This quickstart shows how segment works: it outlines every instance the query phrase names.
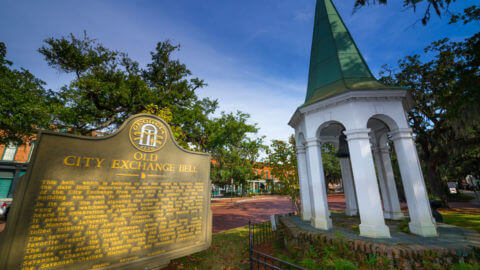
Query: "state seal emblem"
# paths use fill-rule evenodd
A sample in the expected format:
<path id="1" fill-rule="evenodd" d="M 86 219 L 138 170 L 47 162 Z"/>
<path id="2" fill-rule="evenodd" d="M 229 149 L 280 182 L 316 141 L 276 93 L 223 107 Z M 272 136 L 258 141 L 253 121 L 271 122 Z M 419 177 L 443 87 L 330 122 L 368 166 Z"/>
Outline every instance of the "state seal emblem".
<path id="1" fill-rule="evenodd" d="M 164 124 L 160 121 L 154 118 L 142 117 L 142 118 L 135 120 L 131 125 L 129 133 L 130 140 L 133 146 L 139 150 L 145 152 L 154 152 L 160 149 L 165 145 L 167 138 L 167 130 Z"/>

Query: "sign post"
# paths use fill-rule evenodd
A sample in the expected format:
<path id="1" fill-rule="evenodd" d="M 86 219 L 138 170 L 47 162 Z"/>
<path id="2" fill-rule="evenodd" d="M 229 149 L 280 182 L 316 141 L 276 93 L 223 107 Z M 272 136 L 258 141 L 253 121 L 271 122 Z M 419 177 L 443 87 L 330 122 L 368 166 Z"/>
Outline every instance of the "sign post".
<path id="1" fill-rule="evenodd" d="M 206 249 L 211 242 L 210 182 L 209 178 L 210 158 L 208 154 L 186 151 L 177 145 L 167 124 L 155 115 L 140 114 L 129 118 L 113 135 L 97 138 L 83 137 L 44 131 L 40 132 L 28 171 L 16 192 L 5 230 L 1 235 L 0 244 L 0 269 L 150 269 L 165 266 L 173 259 Z"/>
<path id="2" fill-rule="evenodd" d="M 231 195 L 231 202 L 233 202 L 233 194 L 234 190 L 233 192 L 234 187 L 233 189 L 234 181 L 232 177 L 231 182 L 231 191 L 230 189 Z"/>
<path id="3" fill-rule="evenodd" d="M 447 184 L 449 188 L 450 193 L 453 194 L 457 194 L 457 186 L 456 182 L 447 182 Z"/>

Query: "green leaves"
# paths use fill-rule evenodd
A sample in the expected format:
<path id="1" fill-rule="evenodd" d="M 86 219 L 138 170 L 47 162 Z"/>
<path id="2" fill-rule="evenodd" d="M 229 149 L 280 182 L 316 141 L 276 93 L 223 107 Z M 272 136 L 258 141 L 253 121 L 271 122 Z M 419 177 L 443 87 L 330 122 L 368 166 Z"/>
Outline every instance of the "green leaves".
<path id="1" fill-rule="evenodd" d="M 416 12 L 418 3 L 422 2 L 426 2 L 424 13 L 423 17 L 421 19 L 422 25 L 427 25 L 431 17 L 432 11 L 440 17 L 442 16 L 442 12 L 450 17 L 449 24 L 455 23 L 459 21 L 463 21 L 463 25 L 473 21 L 478 21 L 480 18 L 480 9 L 477 5 L 473 5 L 465 9 L 464 9 L 463 13 L 453 13 L 449 11 L 449 7 L 457 0 L 428 0 L 424 1 L 414 0 L 403 0 L 403 6 L 407 8 L 412 9 Z M 387 4 L 387 0 L 356 0 L 354 6 L 354 12 L 365 5 L 374 4 Z"/>
<path id="2" fill-rule="evenodd" d="M 267 150 L 267 155 L 266 162 L 267 166 L 271 168 L 272 175 L 279 179 L 279 193 L 290 196 L 290 198 L 295 209 L 299 214 L 300 210 L 300 200 L 299 183 L 297 167 L 296 147 L 293 135 L 291 135 L 288 142 L 277 140 L 273 140 L 270 146 Z"/>
<path id="3" fill-rule="evenodd" d="M 67 73 L 75 73 L 78 78 L 84 73 L 93 68 L 108 64 L 114 62 L 118 54 L 118 52 L 108 50 L 95 40 L 88 37 L 85 30 L 83 39 L 79 39 L 72 34 L 69 35 L 69 39 L 62 37 L 58 39 L 54 38 L 50 38 L 43 40 L 48 46 L 42 46 L 38 51 L 44 55 L 45 59 L 50 66 L 60 71 Z"/>
<path id="4" fill-rule="evenodd" d="M 191 148 L 181 127 L 172 125 L 173 115 L 170 109 L 167 107 L 160 109 L 157 105 L 151 104 L 146 106 L 144 111 L 141 112 L 146 113 L 157 115 L 170 125 L 173 134 L 177 143 L 181 146 L 186 149 L 191 149 Z"/>
<path id="5" fill-rule="evenodd" d="M 337 150 L 332 144 L 328 143 L 322 145 L 322 159 L 325 177 L 327 183 L 336 183 L 340 182 L 341 176 L 340 162 L 337 156 L 336 157 Z"/>
<path id="6" fill-rule="evenodd" d="M 458 23 L 456 22 L 463 21 L 463 24 L 467 24 L 474 21 L 479 21 L 480 19 L 480 6 L 479 6 L 474 5 L 464 9 L 463 14 L 461 13 L 455 13 L 451 14 L 451 16 L 449 24 Z"/>
<path id="7" fill-rule="evenodd" d="M 291 135 L 288 142 L 277 140 L 273 140 L 267 151 L 266 165 L 271 168 L 272 174 L 279 179 L 279 193 L 290 196 L 290 198 L 297 212 L 300 212 L 300 203 L 299 182 L 297 166 L 296 146 L 294 137 Z M 334 146 L 330 144 L 324 144 L 322 147 L 322 158 L 324 171 L 327 182 L 339 182 L 341 175 L 339 159 L 336 156 L 336 150 Z"/>
<path id="8" fill-rule="evenodd" d="M 7 143 L 21 144 L 29 140 L 39 127 L 47 128 L 49 127 L 51 107 L 50 100 L 47 91 L 42 87 L 45 83 L 34 76 L 27 70 L 22 68 L 21 70 L 11 69 L 12 62 L 5 59 L 6 51 L 6 47 L 4 43 L 0 42 L 0 131 L 0 144 L 9 144 Z"/>
<path id="9" fill-rule="evenodd" d="M 472 163 L 479 164 L 478 156 L 480 144 L 480 82 L 480 32 L 472 37 L 462 42 L 451 42 L 447 39 L 436 41 L 426 48 L 425 52 L 431 60 L 425 61 L 418 55 L 405 57 L 399 61 L 399 71 L 395 73 L 391 70 L 387 70 L 381 73 L 383 82 L 409 87 L 413 100 L 413 107 L 408 116 L 415 135 L 416 142 L 420 147 L 419 156 L 424 161 L 430 188 L 436 195 L 445 197 L 441 182 L 450 178 L 461 178 L 469 174 L 480 174 L 477 166 L 466 165 Z"/>
<path id="10" fill-rule="evenodd" d="M 75 79 L 53 94 L 60 105 L 56 107 L 53 124 L 59 128 L 66 129 L 70 132 L 87 135 L 95 131 L 111 131 L 115 129 L 131 115 L 144 111 L 147 105 L 153 105 L 170 110 L 173 116 L 170 123 L 174 129 L 182 130 L 187 141 L 198 144 L 197 138 L 203 131 L 202 127 L 208 119 L 208 115 L 216 109 L 218 103 L 209 99 L 199 100 L 195 91 L 206 84 L 198 78 L 190 78 L 191 72 L 178 60 L 172 58 L 172 54 L 178 50 L 180 46 L 171 44 L 170 41 L 159 42 L 152 54 L 152 62 L 144 69 L 140 68 L 138 63 L 130 58 L 124 53 L 108 49 L 96 40 L 88 37 L 85 32 L 83 38 L 78 38 L 71 34 L 67 37 L 55 38 L 49 38 L 45 40 L 46 44 L 39 49 L 49 65 L 62 72 L 76 74 Z"/>
<path id="11" fill-rule="evenodd" d="M 5 59 L 6 49 L 4 44 L 0 42 L 0 85 L 1 97 L 0 142 L 14 141 L 20 143 L 35 132 L 38 127 L 53 128 L 71 133 L 90 135 L 95 131 L 111 132 L 132 115 L 143 112 L 159 115 L 169 123 L 178 142 L 184 147 L 194 150 L 210 152 L 218 163 L 212 170 L 213 179 L 220 183 L 230 183 L 230 179 L 234 179 L 236 183 L 245 183 L 249 179 L 255 179 L 253 167 L 263 146 L 263 137 L 254 138 L 258 130 L 255 124 L 249 124 L 249 115 L 241 112 L 223 113 L 217 118 L 210 116 L 218 107 L 218 101 L 206 98 L 199 99 L 196 92 L 207 84 L 202 80 L 192 76 L 191 71 L 173 55 L 181 48 L 168 41 L 159 42 L 151 54 L 151 62 L 143 69 L 125 53 L 108 49 L 96 40 L 91 38 L 84 32 L 83 37 L 77 37 L 72 34 L 66 37 L 44 39 L 45 44 L 38 50 L 44 57 L 48 65 L 62 72 L 75 75 L 73 80 L 68 84 L 55 91 L 45 91 L 43 87 L 44 83 L 25 70 L 13 70 L 8 67 L 13 63 Z"/>
<path id="12" fill-rule="evenodd" d="M 169 108 L 173 115 L 171 125 L 181 128 L 186 136 L 186 140 L 190 142 L 199 150 L 204 150 L 204 135 L 206 127 L 209 123 L 208 116 L 218 108 L 218 102 L 207 98 L 199 99 L 195 92 L 206 85 L 204 81 L 195 77 L 191 78 L 191 71 L 177 59 L 173 59 L 173 54 L 179 51 L 181 45 L 174 45 L 168 40 L 163 42 L 159 42 L 151 55 L 152 62 L 147 65 L 146 69 L 141 69 L 141 75 L 152 92 L 151 103 L 157 105 L 162 108 Z"/>
<path id="13" fill-rule="evenodd" d="M 221 116 L 210 120 L 207 126 L 203 145 L 204 149 L 212 154 L 216 163 L 212 167 L 212 179 L 215 183 L 224 184 L 230 184 L 230 180 L 233 179 L 235 184 L 246 184 L 247 180 L 251 180 L 258 177 L 253 170 L 261 150 L 264 149 L 263 141 L 263 137 L 257 138 L 252 138 L 258 131 L 256 125 L 248 124 L 249 115 L 238 111 L 235 114 L 222 112 Z"/>
<path id="14" fill-rule="evenodd" d="M 46 45 L 39 49 L 50 66 L 66 73 L 73 73 L 77 76 L 70 84 L 63 87 L 57 92 L 51 92 L 59 105 L 55 109 L 53 123 L 58 129 L 65 129 L 72 133 L 87 135 L 94 131 L 111 131 L 124 121 L 128 117 L 143 110 L 145 105 L 151 102 L 152 93 L 141 76 L 138 64 L 129 58 L 126 54 L 108 49 L 94 39 L 89 38 L 85 33 L 81 40 L 72 34 L 67 38 L 50 38 L 45 40 Z"/>

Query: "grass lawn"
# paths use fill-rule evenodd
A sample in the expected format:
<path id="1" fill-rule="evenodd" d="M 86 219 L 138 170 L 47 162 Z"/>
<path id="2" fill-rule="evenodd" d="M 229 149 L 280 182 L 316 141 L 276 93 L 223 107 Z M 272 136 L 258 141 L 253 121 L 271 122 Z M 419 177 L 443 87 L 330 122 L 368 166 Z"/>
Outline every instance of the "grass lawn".
<path id="1" fill-rule="evenodd" d="M 248 226 L 245 226 L 213 234 L 212 235 L 212 243 L 209 249 L 195 254 L 172 261 L 166 269 L 245 269 L 249 269 L 248 238 Z"/>
<path id="2" fill-rule="evenodd" d="M 443 215 L 444 221 L 444 223 L 457 226 L 468 228 L 472 229 L 480 233 L 480 214 L 466 213 L 462 213 L 462 211 L 454 211 L 444 210 L 446 211 L 441 211 L 439 212 Z"/>
<path id="3" fill-rule="evenodd" d="M 172 261 L 166 269 L 249 269 L 248 238 L 248 226 L 245 226 L 213 234 L 212 237 L 212 244 L 210 248 L 204 251 Z M 480 232 L 480 214 L 463 211 L 460 209 L 448 209 L 440 211 L 444 218 L 444 223 L 469 228 Z M 348 269 L 354 269 L 357 267 L 351 267 L 356 263 L 334 256 L 335 252 L 330 251 L 326 253 L 332 253 L 332 256 L 327 256 L 330 268 L 335 268 L 340 265 Z M 477 269 L 478 265 L 473 266 L 467 265 L 456 265 L 453 269 Z M 273 252 L 277 256 L 281 257 L 285 260 L 295 261 L 279 252 Z M 317 250 L 311 254 L 321 254 L 325 256 L 325 250 Z M 294 262 L 302 265 L 307 262 Z M 271 251 L 276 251 L 274 247 Z"/>

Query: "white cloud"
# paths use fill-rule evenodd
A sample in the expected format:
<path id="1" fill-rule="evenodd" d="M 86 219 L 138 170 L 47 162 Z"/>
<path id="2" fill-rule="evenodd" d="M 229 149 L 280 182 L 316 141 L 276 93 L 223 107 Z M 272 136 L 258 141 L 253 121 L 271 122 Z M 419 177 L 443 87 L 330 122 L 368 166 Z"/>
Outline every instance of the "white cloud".
<path id="1" fill-rule="evenodd" d="M 303 22 L 312 20 L 314 14 L 312 10 L 299 10 L 295 12 L 295 16 L 294 17 L 296 21 L 298 21 Z"/>
<path id="2" fill-rule="evenodd" d="M 62 16 L 71 17 L 66 24 L 58 24 L 60 14 L 50 11 L 45 16 L 49 19 L 41 20 L 40 13 L 33 13 L 32 18 L 25 22 L 28 27 L 34 30 L 34 36 L 26 35 L 27 41 L 21 44 L 28 44 L 24 51 L 12 48 L 18 58 L 26 51 L 28 55 L 23 62 L 17 61 L 45 80 L 49 88 L 57 89 L 71 81 L 69 75 L 61 74 L 49 67 L 35 50 L 41 45 L 41 40 L 50 36 L 56 37 L 70 33 L 81 34 L 86 28 L 90 36 L 96 38 L 109 48 L 127 52 L 144 67 L 150 60 L 149 51 L 153 50 L 156 42 L 168 38 L 183 46 L 177 56 L 187 65 L 194 75 L 205 80 L 209 85 L 197 92 L 202 97 L 211 97 L 219 100 L 219 111 L 233 112 L 239 110 L 251 114 L 250 123 L 258 123 L 259 135 L 266 135 L 268 144 L 271 139 L 286 140 L 294 131 L 287 123 L 297 107 L 303 103 L 306 90 L 306 73 L 304 81 L 298 81 L 278 75 L 272 75 L 272 71 L 251 62 L 252 54 L 231 50 L 226 46 L 222 47 L 221 41 L 214 33 L 187 20 L 180 20 L 168 14 L 164 9 L 147 10 L 141 6 L 118 5 L 110 1 L 96 3 L 94 11 L 86 10 L 84 6 L 59 1 L 55 1 L 56 5 L 69 11 Z M 267 34 L 269 27 L 259 28 L 248 38 L 244 39 L 245 43 L 252 43 Z M 310 20 L 314 12 L 302 10 L 294 15 L 297 20 Z M 31 10 L 42 7 L 38 5 L 30 6 Z M 16 8 L 17 14 L 22 9 Z M 144 16 L 138 17 L 140 11 Z M 282 64 L 272 62 L 271 65 Z M 32 65 L 32 58 L 36 61 Z"/>
<path id="3" fill-rule="evenodd" d="M 247 80 L 232 80 L 226 79 L 211 79 L 207 88 L 201 91 L 202 96 L 214 97 L 219 99 L 220 110 L 230 112 L 240 110 L 250 114 L 252 123 L 256 122 L 260 128 L 259 135 L 265 135 L 268 143 L 273 139 L 287 140 L 290 134 L 293 134 L 293 129 L 287 123 L 297 107 L 302 104 L 303 99 L 303 95 L 296 94 L 296 91 L 292 89 L 292 94 L 283 94 L 278 91 L 276 86 L 267 82 L 250 82 Z"/>
<path id="4" fill-rule="evenodd" d="M 206 81 L 208 86 L 198 91 L 199 96 L 206 97 L 215 98 L 219 100 L 219 111 L 234 112 L 238 110 L 247 113 L 251 115 L 250 123 L 258 123 L 259 131 L 259 135 L 265 135 L 268 143 L 273 139 L 277 139 L 286 140 L 294 131 L 287 123 L 297 107 L 302 104 L 306 90 L 304 83 L 262 74 L 256 67 L 252 67 L 246 64 L 241 65 L 237 59 L 233 56 L 223 56 L 218 53 L 211 51 L 205 54 L 206 50 L 201 51 L 205 53 L 196 53 L 195 57 L 189 58 L 193 73 Z M 210 63 L 203 69 L 196 69 L 203 63 Z M 201 45 L 197 43 L 196 46 Z"/>
<path id="5" fill-rule="evenodd" d="M 250 114 L 250 123 L 258 123 L 259 135 L 265 135 L 268 145 L 272 139 L 286 140 L 295 131 L 287 124 L 297 107 L 303 104 L 306 92 L 306 76 L 304 81 L 295 81 L 288 78 L 269 75 L 267 71 L 243 61 L 239 56 L 220 52 L 214 48 L 211 42 L 207 44 L 191 37 L 181 40 L 182 48 L 179 57 L 185 62 L 195 76 L 205 80 L 208 86 L 197 91 L 200 97 L 210 97 L 219 101 L 219 111 L 234 112 L 238 110 Z"/>

